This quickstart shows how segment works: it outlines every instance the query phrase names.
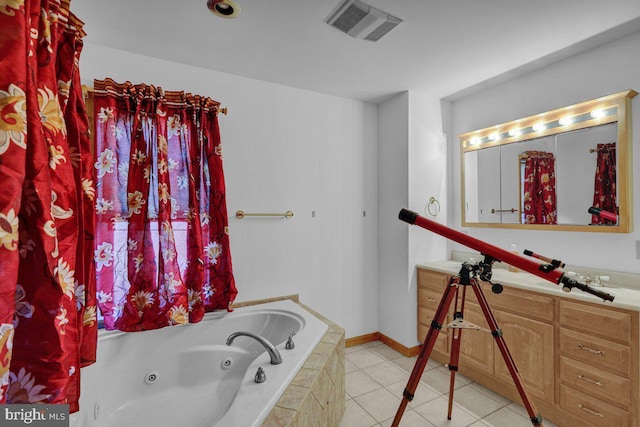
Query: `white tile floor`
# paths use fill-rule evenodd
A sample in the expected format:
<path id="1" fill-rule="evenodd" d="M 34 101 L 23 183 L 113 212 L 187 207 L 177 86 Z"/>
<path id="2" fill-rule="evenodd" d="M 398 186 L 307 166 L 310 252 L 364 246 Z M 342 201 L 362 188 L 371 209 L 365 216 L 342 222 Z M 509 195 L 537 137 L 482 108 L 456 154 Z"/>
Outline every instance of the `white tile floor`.
<path id="1" fill-rule="evenodd" d="M 409 402 L 401 420 L 400 427 L 427 427 L 436 426 L 459 427 L 531 427 L 532 423 L 523 407 L 502 397 L 461 375 L 456 375 L 456 387 L 452 420 L 447 420 L 448 394 L 450 374 L 447 368 L 433 360 L 429 360 L 415 394 L 413 401 Z M 417 357 L 408 358 L 380 342 L 376 341 L 346 349 L 346 409 L 340 427 L 390 427 L 400 402 L 402 395 Z M 554 423 L 544 420 L 545 427 L 558 427 Z"/>

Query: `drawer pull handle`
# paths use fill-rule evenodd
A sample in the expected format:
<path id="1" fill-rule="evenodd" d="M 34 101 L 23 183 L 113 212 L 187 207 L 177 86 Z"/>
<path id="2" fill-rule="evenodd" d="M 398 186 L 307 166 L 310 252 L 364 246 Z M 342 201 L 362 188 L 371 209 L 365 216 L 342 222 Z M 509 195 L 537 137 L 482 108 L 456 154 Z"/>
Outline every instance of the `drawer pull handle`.
<path id="1" fill-rule="evenodd" d="M 435 302 L 436 300 L 432 298 L 427 297 L 426 300 L 429 302 Z"/>
<path id="2" fill-rule="evenodd" d="M 600 417 L 605 417 L 605 415 L 599 412 L 597 412 L 583 406 L 583 405 L 579 403 L 578 402 L 577 407 L 586 412 L 592 415 Z"/>
<path id="3" fill-rule="evenodd" d="M 581 344 L 579 344 L 576 346 L 582 350 L 586 351 L 600 355 L 604 356 L 606 354 L 605 352 L 601 350 L 597 350 L 587 347 L 586 347 Z"/>
<path id="4" fill-rule="evenodd" d="M 602 382 L 591 379 L 585 376 L 581 373 L 578 373 L 577 377 L 580 379 L 592 384 L 602 387 L 605 385 Z"/>

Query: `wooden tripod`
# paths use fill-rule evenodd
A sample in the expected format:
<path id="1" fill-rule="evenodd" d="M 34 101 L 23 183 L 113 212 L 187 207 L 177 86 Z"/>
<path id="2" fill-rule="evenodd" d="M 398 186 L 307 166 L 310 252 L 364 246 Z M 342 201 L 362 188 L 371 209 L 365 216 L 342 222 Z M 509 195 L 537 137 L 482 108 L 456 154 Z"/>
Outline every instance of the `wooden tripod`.
<path id="1" fill-rule="evenodd" d="M 429 329 L 403 394 L 403 397 L 391 427 L 398 426 L 407 405 L 412 399 L 444 321 L 446 315 L 455 296 L 456 300 L 453 323 L 459 325 L 453 327 L 454 332 L 452 342 L 449 367 L 450 373 L 450 385 L 448 407 L 448 419 L 451 419 L 452 412 L 455 377 L 458 367 L 460 344 L 463 329 L 464 303 L 468 285 L 472 289 L 481 308 L 491 332 L 500 351 L 526 409 L 531 421 L 534 426 L 543 426 L 542 419 L 526 390 L 525 385 L 506 344 L 504 339 L 477 279 L 477 273 L 481 266 L 464 263 L 459 275 L 452 277 L 444 293 Z M 499 293 L 502 289 L 500 285 L 493 284 L 494 292 Z M 481 265 L 490 269 L 491 261 Z M 460 302 L 460 310 L 457 309 Z"/>

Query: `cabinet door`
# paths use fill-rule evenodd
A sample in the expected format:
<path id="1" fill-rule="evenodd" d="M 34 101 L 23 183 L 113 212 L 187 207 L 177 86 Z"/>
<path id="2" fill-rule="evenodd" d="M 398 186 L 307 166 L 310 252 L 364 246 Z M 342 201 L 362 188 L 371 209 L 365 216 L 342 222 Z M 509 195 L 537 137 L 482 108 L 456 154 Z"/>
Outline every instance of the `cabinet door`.
<path id="1" fill-rule="evenodd" d="M 493 351 L 494 347 L 494 340 L 491 334 L 484 330 L 468 330 L 464 329 L 462 333 L 460 345 L 460 365 L 492 375 L 494 371 Z M 488 329 L 488 325 L 479 305 L 468 303 L 465 304 L 464 316 L 464 320 L 472 323 L 484 329 Z M 449 335 L 454 335 L 452 330 Z"/>
<path id="2" fill-rule="evenodd" d="M 553 325 L 507 313 L 499 311 L 495 311 L 494 315 L 518 370 L 523 379 L 530 394 L 548 402 L 554 403 L 554 338 Z M 495 376 L 504 382 L 514 384 L 510 373 L 498 348 L 496 346 L 494 357 Z"/>

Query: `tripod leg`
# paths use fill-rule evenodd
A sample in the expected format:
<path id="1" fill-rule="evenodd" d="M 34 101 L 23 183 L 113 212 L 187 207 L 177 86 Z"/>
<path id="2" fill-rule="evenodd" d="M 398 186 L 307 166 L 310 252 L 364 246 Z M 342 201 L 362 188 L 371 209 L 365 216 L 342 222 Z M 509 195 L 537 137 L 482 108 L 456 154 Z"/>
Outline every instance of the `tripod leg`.
<path id="1" fill-rule="evenodd" d="M 453 405 L 453 399 L 455 387 L 455 377 L 458 370 L 459 362 L 460 346 L 462 335 L 462 328 L 454 328 L 453 330 L 450 357 L 450 361 L 448 367 L 450 371 L 450 380 L 447 419 L 451 421 Z M 462 286 L 462 296 L 461 301 L 458 297 L 459 287 L 456 293 L 456 302 L 454 312 L 454 319 L 464 319 L 464 305 L 466 293 L 466 286 Z M 460 311 L 458 311 L 458 302 L 461 302 Z"/>
<path id="2" fill-rule="evenodd" d="M 455 276 L 450 281 L 444 293 L 429 329 L 407 384 L 403 393 L 403 397 L 392 424 L 392 427 L 398 427 L 403 414 L 409 401 L 413 399 L 415 391 L 427 363 L 435 342 L 453 298 L 457 289 L 457 284 Z"/>
<path id="3" fill-rule="evenodd" d="M 505 362 L 531 421 L 534 426 L 543 426 L 543 421 L 541 416 L 537 410 L 527 391 L 523 380 L 512 357 L 495 319 L 481 288 L 476 279 L 472 279 L 472 287 L 486 319 L 492 334 Z"/>

